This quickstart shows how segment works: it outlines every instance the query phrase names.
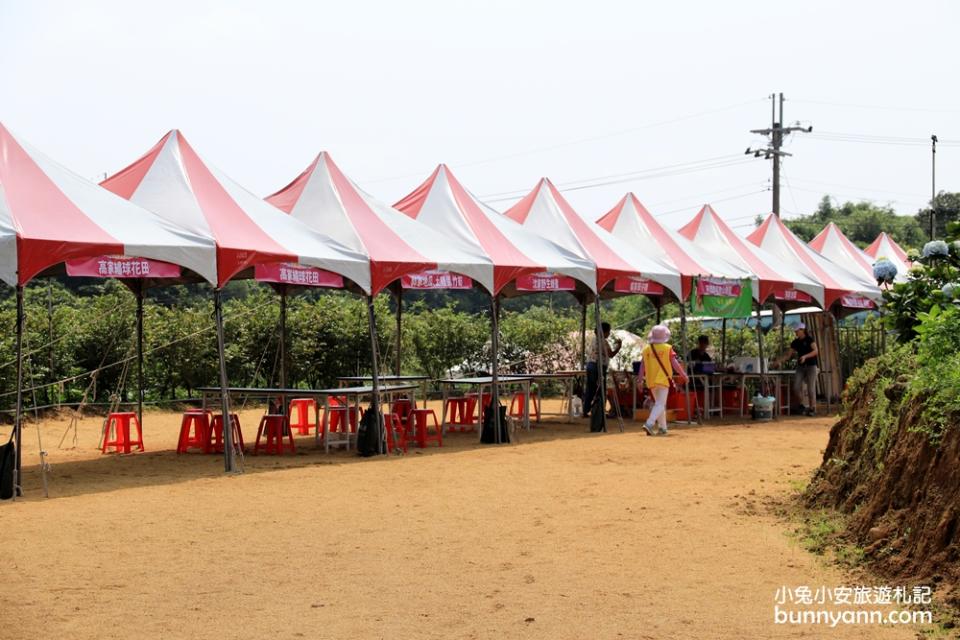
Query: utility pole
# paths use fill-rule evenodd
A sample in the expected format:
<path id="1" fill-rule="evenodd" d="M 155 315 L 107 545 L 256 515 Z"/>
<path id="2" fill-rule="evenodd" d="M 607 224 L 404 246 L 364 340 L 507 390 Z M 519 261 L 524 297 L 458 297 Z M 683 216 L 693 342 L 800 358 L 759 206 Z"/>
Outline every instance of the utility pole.
<path id="1" fill-rule="evenodd" d="M 931 135 L 932 168 L 932 183 L 930 217 L 930 239 L 932 242 L 935 238 L 936 210 L 936 147 L 938 140 L 937 135 Z"/>
<path id="2" fill-rule="evenodd" d="M 783 108 L 784 98 L 783 93 L 770 95 L 772 116 L 770 128 L 751 130 L 751 133 L 763 135 L 769 138 L 770 143 L 767 147 L 760 149 L 747 148 L 744 154 L 759 158 L 772 159 L 773 163 L 772 201 L 772 210 L 775 215 L 780 216 L 780 157 L 793 155 L 781 150 L 785 136 L 795 132 L 812 132 L 812 126 L 804 127 L 796 126 L 784 127 Z M 777 112 L 777 105 L 779 101 L 779 118 Z"/>

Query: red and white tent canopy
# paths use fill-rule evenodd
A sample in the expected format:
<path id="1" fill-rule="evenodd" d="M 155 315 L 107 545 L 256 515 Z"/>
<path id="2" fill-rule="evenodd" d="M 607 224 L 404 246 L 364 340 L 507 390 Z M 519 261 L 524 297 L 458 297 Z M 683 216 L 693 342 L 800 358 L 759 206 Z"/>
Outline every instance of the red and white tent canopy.
<path id="1" fill-rule="evenodd" d="M 752 277 L 751 273 L 716 256 L 706 247 L 695 245 L 675 231 L 666 228 L 647 210 L 633 193 L 627 193 L 613 209 L 596 221 L 599 226 L 626 242 L 645 255 L 654 257 L 678 270 L 682 278 L 683 298 L 689 297 L 692 278 L 696 276 L 708 276 L 739 279 Z"/>
<path id="2" fill-rule="evenodd" d="M 0 279 L 10 285 L 24 285 L 44 270 L 69 260 L 111 255 L 135 256 L 180 265 L 212 282 L 216 280 L 215 252 L 212 242 L 198 234 L 192 233 L 120 198 L 64 168 L 15 136 L 0 123 Z"/>
<path id="3" fill-rule="evenodd" d="M 835 223 L 829 222 L 819 234 L 808 243 L 810 247 L 834 263 L 845 266 L 849 270 L 864 274 L 869 279 L 874 280 L 872 265 L 874 260 L 847 238 Z"/>
<path id="4" fill-rule="evenodd" d="M 681 280 L 679 272 L 673 267 L 647 255 L 580 217 L 548 178 L 543 178 L 532 191 L 503 214 L 508 217 L 551 240 L 570 251 L 594 263 L 597 269 L 597 287 L 601 290 L 613 280 L 615 290 L 625 292 L 649 292 L 653 294 L 662 294 L 664 286 L 679 298 L 681 294 Z M 663 286 L 649 286 L 644 280 L 653 282 Z"/>
<path id="5" fill-rule="evenodd" d="M 710 247 L 713 253 L 753 274 L 758 284 L 754 296 L 760 303 L 773 296 L 776 301 L 808 302 L 812 299 L 823 304 L 823 287 L 810 277 L 798 271 L 736 234 L 710 205 L 704 205 L 695 217 L 678 232 L 698 246 Z M 797 295 L 797 291 L 806 295 Z"/>
<path id="6" fill-rule="evenodd" d="M 594 293 L 596 285 L 596 271 L 592 262 L 578 256 L 543 237 L 532 233 L 481 202 L 464 188 L 445 165 L 441 164 L 425 182 L 394 206 L 402 212 L 437 231 L 472 246 L 490 258 L 494 266 L 491 280 L 482 283 L 484 287 L 496 294 L 518 278 L 546 271 L 567 276 L 582 283 Z"/>
<path id="7" fill-rule="evenodd" d="M 178 130 L 165 135 L 152 149 L 134 163 L 103 182 L 104 187 L 180 226 L 215 242 L 217 257 L 217 285 L 221 286 L 241 272 L 255 265 L 288 262 L 317 267 L 343 275 L 365 291 L 370 291 L 370 271 L 367 257 L 353 251 L 285 214 L 248 191 L 214 168 L 205 164 Z"/>
<path id="8" fill-rule="evenodd" d="M 824 309 L 828 309 L 836 302 L 847 308 L 873 308 L 872 301 L 880 298 L 880 290 L 872 281 L 863 276 L 847 270 L 824 257 L 809 247 L 789 230 L 778 216 L 770 214 L 760 227 L 748 236 L 748 240 L 766 250 L 781 261 L 807 273 L 824 286 Z"/>
<path id="9" fill-rule="evenodd" d="M 370 196 L 343 174 L 327 152 L 322 152 L 306 170 L 285 188 L 265 199 L 270 203 L 304 223 L 326 234 L 352 250 L 367 256 L 370 261 L 372 288 L 375 293 L 401 276 L 417 273 L 425 269 L 439 269 L 465 275 L 480 282 L 492 281 L 493 264 L 483 253 L 466 244 L 442 235 Z"/>
<path id="10" fill-rule="evenodd" d="M 908 258 L 906 253 L 899 244 L 894 241 L 886 232 L 881 232 L 875 240 L 863 251 L 875 261 L 885 258 L 891 262 L 896 266 L 898 271 L 895 282 L 903 282 L 907 280 L 907 274 L 912 266 L 911 262 Z"/>

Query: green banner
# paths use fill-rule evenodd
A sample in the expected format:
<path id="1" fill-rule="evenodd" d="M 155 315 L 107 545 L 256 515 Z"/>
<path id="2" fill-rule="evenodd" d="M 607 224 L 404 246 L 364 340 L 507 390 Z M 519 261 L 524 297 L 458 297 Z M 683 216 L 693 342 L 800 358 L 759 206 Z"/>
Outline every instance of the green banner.
<path id="1" fill-rule="evenodd" d="M 692 284 L 690 298 L 690 305 L 692 316 L 712 316 L 724 318 L 743 318 L 750 317 L 753 309 L 752 288 L 751 281 L 747 279 L 740 280 L 702 277 L 695 277 Z"/>

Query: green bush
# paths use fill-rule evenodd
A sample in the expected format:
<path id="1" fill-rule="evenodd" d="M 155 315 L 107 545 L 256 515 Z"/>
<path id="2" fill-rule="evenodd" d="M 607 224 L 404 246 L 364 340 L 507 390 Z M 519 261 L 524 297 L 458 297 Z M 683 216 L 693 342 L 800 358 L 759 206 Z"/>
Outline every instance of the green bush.
<path id="1" fill-rule="evenodd" d="M 885 316 L 888 327 L 896 331 L 900 342 L 911 342 L 917 335 L 916 327 L 920 320 L 920 314 L 925 313 L 935 306 L 960 305 L 960 247 L 954 242 L 946 243 L 947 255 L 931 254 L 917 256 L 906 282 L 896 284 L 884 291 L 885 307 Z M 960 231 L 957 227 L 952 227 L 956 231 Z"/>

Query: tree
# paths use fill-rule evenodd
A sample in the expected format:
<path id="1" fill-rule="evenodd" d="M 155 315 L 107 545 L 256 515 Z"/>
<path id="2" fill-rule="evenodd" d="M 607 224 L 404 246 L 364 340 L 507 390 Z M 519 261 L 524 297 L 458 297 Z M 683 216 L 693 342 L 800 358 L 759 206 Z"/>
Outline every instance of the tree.
<path id="1" fill-rule="evenodd" d="M 428 311 L 422 303 L 417 303 L 407 317 L 404 334 L 409 337 L 420 371 L 434 379 L 446 377 L 450 369 L 467 361 L 474 359 L 480 354 L 489 335 L 489 324 L 486 318 L 458 311 L 452 305 Z"/>
<path id="2" fill-rule="evenodd" d="M 846 202 L 838 206 L 833 205 L 829 196 L 824 196 L 813 214 L 784 220 L 785 225 L 805 241 L 809 242 L 830 222 L 834 222 L 849 239 L 862 248 L 867 246 L 882 232 L 886 232 L 905 248 L 920 248 L 927 237 L 916 217 L 900 216 L 889 206 L 881 206 L 868 202 Z"/>
<path id="3" fill-rule="evenodd" d="M 948 223 L 960 221 L 960 193 L 940 191 L 933 202 L 934 207 L 928 207 L 919 211 L 915 217 L 922 231 L 924 239 L 929 239 L 930 217 L 931 209 L 936 210 L 935 230 L 936 238 L 943 239 L 948 233 Z"/>

